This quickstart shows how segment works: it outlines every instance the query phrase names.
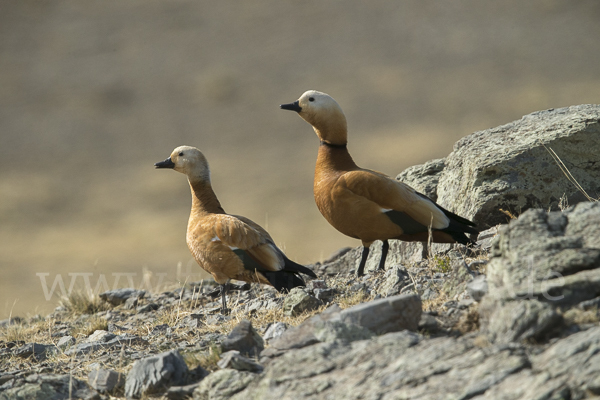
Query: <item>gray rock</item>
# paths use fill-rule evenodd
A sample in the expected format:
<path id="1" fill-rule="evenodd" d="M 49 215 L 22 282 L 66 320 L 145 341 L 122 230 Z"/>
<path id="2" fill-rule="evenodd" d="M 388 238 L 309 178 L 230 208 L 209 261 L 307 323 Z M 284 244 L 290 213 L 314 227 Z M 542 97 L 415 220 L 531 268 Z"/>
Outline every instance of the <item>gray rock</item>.
<path id="1" fill-rule="evenodd" d="M 117 335 L 114 334 L 104 330 L 96 330 L 94 333 L 87 338 L 87 342 L 91 343 L 94 342 L 107 342 L 115 338 Z"/>
<path id="2" fill-rule="evenodd" d="M 100 350 L 108 350 L 125 346 L 140 345 L 147 345 L 148 343 L 146 340 L 136 336 L 130 335 L 120 335 L 107 342 L 102 342 L 82 343 L 65 351 L 65 355 L 85 355 Z"/>
<path id="3" fill-rule="evenodd" d="M 23 320 L 19 317 L 12 317 L 14 318 L 5 319 L 0 321 L 0 328 L 5 328 L 5 327 L 21 323 L 22 321 Z"/>
<path id="4" fill-rule="evenodd" d="M 69 335 L 65 336 L 64 336 L 59 339 L 56 346 L 58 349 L 65 350 L 67 349 L 76 343 L 76 339 L 73 337 Z"/>
<path id="5" fill-rule="evenodd" d="M 600 292 L 600 248 L 595 247 L 600 221 L 600 203 L 595 203 L 581 203 L 566 212 L 546 212 L 542 210 L 529 210 L 508 225 L 501 227 L 492 249 L 492 258 L 486 268 L 489 293 L 483 298 L 479 309 L 481 326 L 491 340 L 519 340 L 529 337 L 541 337 L 561 321 L 556 308 L 565 309 L 596 298 Z M 514 315 L 519 315 L 524 319 L 517 321 Z"/>
<path id="6" fill-rule="evenodd" d="M 439 323 L 437 319 L 432 315 L 424 312 L 421 316 L 418 326 L 419 331 L 423 330 L 430 333 L 434 333 L 438 331 L 439 329 Z"/>
<path id="7" fill-rule="evenodd" d="M 407 184 L 419 192 L 425 195 L 434 201 L 437 201 L 437 190 L 440 174 L 443 170 L 445 165 L 445 159 L 434 159 L 423 164 L 409 167 L 398 175 L 397 175 L 396 179 Z"/>
<path id="8" fill-rule="evenodd" d="M 185 400 L 189 399 L 193 396 L 193 392 L 199 387 L 200 383 L 201 382 L 197 382 L 189 385 L 181 386 L 175 386 L 168 388 L 167 393 L 166 391 L 165 397 L 170 400 Z"/>
<path id="9" fill-rule="evenodd" d="M 75 398 L 73 399 L 96 400 L 101 400 L 98 393 L 88 388 L 84 382 L 67 374 L 63 375 L 53 374 L 34 374 L 28 376 L 26 381 L 21 385 L 0 392 L 0 400 L 29 399 L 33 400 L 64 399 Z"/>
<path id="10" fill-rule="evenodd" d="M 330 302 L 333 300 L 335 293 L 335 289 L 331 288 L 327 288 L 325 289 L 314 289 L 313 293 L 314 293 L 315 298 L 325 304 Z"/>
<path id="11" fill-rule="evenodd" d="M 139 398 L 145 395 L 165 391 L 167 387 L 180 385 L 184 382 L 188 372 L 188 368 L 185 362 L 177 350 L 171 350 L 171 351 L 152 356 L 135 362 L 132 367 L 127 376 L 125 386 L 125 395 L 129 398 Z"/>
<path id="12" fill-rule="evenodd" d="M 221 358 L 217 364 L 221 369 L 230 368 L 241 371 L 247 371 L 252 372 L 259 373 L 263 371 L 263 366 L 247 357 L 241 355 L 239 351 L 235 350 L 232 350 L 221 354 Z"/>
<path id="13" fill-rule="evenodd" d="M 551 305 L 534 300 L 521 300 L 507 303 L 492 314 L 486 326 L 489 338 L 492 342 L 505 343 L 528 339 L 535 339 L 540 337 L 547 333 L 561 322 L 562 318 L 560 316 Z"/>
<path id="14" fill-rule="evenodd" d="M 292 289 L 286 297 L 283 304 L 284 315 L 293 316 L 297 316 L 305 312 L 314 310 L 320 307 L 323 303 L 310 294 L 300 286 Z"/>
<path id="15" fill-rule="evenodd" d="M 393 266 L 385 272 L 385 281 L 376 289 L 379 294 L 384 297 L 391 296 L 399 294 L 401 289 L 410 282 L 410 278 L 407 271 L 405 267 L 399 264 Z"/>
<path id="16" fill-rule="evenodd" d="M 332 320 L 339 320 L 341 309 L 338 305 L 334 304 L 326 309 L 325 311 L 308 319 L 298 326 L 289 328 L 278 337 L 271 340 L 269 344 L 271 349 L 284 350 L 302 348 L 319 342 L 314 333 L 315 330 L 318 325 L 324 322 Z"/>
<path id="17" fill-rule="evenodd" d="M 508 217 L 500 209 L 519 213 L 531 208 L 557 208 L 560 197 L 565 193 L 569 204 L 575 204 L 586 199 L 565 176 L 544 146 L 552 148 L 565 164 L 571 173 L 589 194 L 600 193 L 600 137 L 600 105 L 581 105 L 536 112 L 525 116 L 520 120 L 495 128 L 477 132 L 463 138 L 456 143 L 453 151 L 445 160 L 445 166 L 440 175 L 437 193 L 439 204 L 462 216 L 473 220 L 482 227 L 489 227 L 507 222 Z"/>
<path id="18" fill-rule="evenodd" d="M 53 345 L 48 345 L 36 343 L 30 343 L 22 346 L 15 350 L 14 355 L 15 355 L 21 358 L 27 358 L 31 357 L 36 360 L 40 361 L 46 359 L 49 354 L 56 351 L 56 347 Z"/>
<path id="19" fill-rule="evenodd" d="M 418 295 L 411 294 L 405 294 L 376 300 L 354 306 L 344 310 L 340 314 L 340 320 L 347 324 L 354 324 L 369 329 L 370 331 L 378 334 L 403 330 L 416 330 L 421 316 L 421 301 Z"/>
<path id="20" fill-rule="evenodd" d="M 487 281 L 485 275 L 479 275 L 467 284 L 467 290 L 471 298 L 476 301 L 479 302 L 488 291 L 488 286 Z"/>
<path id="21" fill-rule="evenodd" d="M 359 340 L 367 340 L 374 336 L 373 332 L 366 328 L 355 324 L 348 324 L 338 320 L 332 320 L 316 323 L 312 334 L 321 342 L 329 342 L 340 341 L 349 343 Z"/>
<path id="22" fill-rule="evenodd" d="M 234 327 L 232 331 L 221 344 L 222 352 L 227 352 L 231 350 L 237 350 L 242 354 L 248 356 L 257 356 L 264 348 L 264 342 L 262 338 L 252 326 L 251 322 L 247 320 L 242 320 L 239 324 Z"/>
<path id="23" fill-rule="evenodd" d="M 103 300 L 115 306 L 125 303 L 130 297 L 140 298 L 145 296 L 146 292 L 142 290 L 137 290 L 130 288 L 123 288 L 119 289 L 107 291 L 100 294 L 99 297 Z"/>
<path id="24" fill-rule="evenodd" d="M 257 375 L 253 373 L 244 371 L 238 371 L 234 369 L 223 369 L 212 373 L 203 380 L 193 393 L 193 400 L 228 400 L 235 394 L 240 392 L 244 389 L 254 380 Z"/>
<path id="25" fill-rule="evenodd" d="M 263 341 L 267 342 L 280 336 L 288 329 L 288 325 L 282 322 L 275 322 L 277 323 L 270 324 L 266 330 L 263 336 Z"/>
<path id="26" fill-rule="evenodd" d="M 125 382 L 125 377 L 121 374 L 115 371 L 99 368 L 101 369 L 92 370 L 88 375 L 88 384 L 94 389 L 101 393 L 108 393 L 112 392 L 115 388 L 119 388 L 124 386 Z"/>

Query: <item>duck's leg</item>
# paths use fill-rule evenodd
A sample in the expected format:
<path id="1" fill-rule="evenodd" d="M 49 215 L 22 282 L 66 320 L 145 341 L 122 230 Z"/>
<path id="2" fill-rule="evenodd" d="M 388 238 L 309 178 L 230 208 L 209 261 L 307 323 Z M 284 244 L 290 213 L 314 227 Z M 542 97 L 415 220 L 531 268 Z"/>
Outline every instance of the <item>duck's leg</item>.
<path id="1" fill-rule="evenodd" d="M 221 313 L 224 315 L 228 315 L 230 310 L 227 308 L 226 299 L 226 294 L 228 290 L 229 286 L 229 281 L 227 281 L 227 282 L 221 285 L 222 308 Z"/>
<path id="2" fill-rule="evenodd" d="M 364 270 L 368 256 L 369 252 L 369 247 L 365 246 L 363 246 L 363 248 L 361 260 L 358 268 L 355 274 L 359 277 L 363 275 L 364 275 Z"/>
<path id="3" fill-rule="evenodd" d="M 382 246 L 380 262 L 378 268 L 380 270 L 384 270 L 385 268 L 385 264 L 387 255 L 389 248 L 389 244 L 388 240 L 384 240 Z"/>

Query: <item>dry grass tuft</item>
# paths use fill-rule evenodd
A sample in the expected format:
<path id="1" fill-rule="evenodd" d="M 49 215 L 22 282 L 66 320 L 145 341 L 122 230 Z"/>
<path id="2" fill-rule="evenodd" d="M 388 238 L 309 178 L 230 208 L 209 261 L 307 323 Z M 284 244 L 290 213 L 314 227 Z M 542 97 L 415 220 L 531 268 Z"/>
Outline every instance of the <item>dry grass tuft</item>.
<path id="1" fill-rule="evenodd" d="M 594 307 L 587 310 L 583 310 L 579 308 L 573 308 L 566 311 L 563 315 L 564 320 L 567 325 L 574 325 L 587 324 L 598 323 L 600 320 L 600 314 L 598 308 Z"/>
<path id="2" fill-rule="evenodd" d="M 206 351 L 186 353 L 183 356 L 183 357 L 190 370 L 199 366 L 208 371 L 212 372 L 218 369 L 217 363 L 220 359 L 220 356 L 222 352 L 221 346 L 214 343 L 210 345 Z"/>
<path id="3" fill-rule="evenodd" d="M 97 330 L 108 330 L 108 321 L 101 317 L 95 315 L 90 317 L 86 320 L 77 324 L 71 331 L 71 335 L 76 338 L 82 335 L 89 336 Z"/>
<path id="4" fill-rule="evenodd" d="M 109 304 L 100 299 L 98 295 L 81 292 L 75 292 L 75 291 L 67 296 L 62 298 L 59 303 L 68 312 L 75 315 L 90 314 L 94 314 L 101 311 L 105 311 L 111 308 Z"/>

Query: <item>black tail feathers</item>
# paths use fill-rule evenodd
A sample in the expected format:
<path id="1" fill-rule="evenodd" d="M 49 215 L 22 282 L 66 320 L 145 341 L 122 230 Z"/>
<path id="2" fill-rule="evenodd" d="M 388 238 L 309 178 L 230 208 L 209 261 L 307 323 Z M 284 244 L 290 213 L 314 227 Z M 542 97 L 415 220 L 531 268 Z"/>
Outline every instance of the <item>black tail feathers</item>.
<path id="1" fill-rule="evenodd" d="M 290 260 L 284 256 L 285 264 L 283 270 L 274 272 L 262 272 L 265 276 L 274 287 L 279 291 L 288 291 L 295 287 L 301 286 L 305 286 L 305 281 L 297 274 L 302 273 L 316 279 L 317 275 L 310 269 L 304 266 Z"/>

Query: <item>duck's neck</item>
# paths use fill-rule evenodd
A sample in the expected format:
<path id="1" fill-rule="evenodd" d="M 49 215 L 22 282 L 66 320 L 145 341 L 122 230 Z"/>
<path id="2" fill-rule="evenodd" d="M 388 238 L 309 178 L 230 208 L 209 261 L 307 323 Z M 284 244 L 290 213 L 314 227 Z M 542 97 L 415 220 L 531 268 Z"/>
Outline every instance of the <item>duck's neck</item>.
<path id="1" fill-rule="evenodd" d="M 189 180 L 192 196 L 192 204 L 191 213 L 192 215 L 219 214 L 225 213 L 225 212 L 211 186 L 210 182 L 202 181 L 195 181 Z"/>
<path id="2" fill-rule="evenodd" d="M 355 170 L 359 168 L 355 163 L 349 153 L 346 144 L 341 145 L 339 144 L 331 144 L 324 141 L 321 141 L 319 148 L 317 160 L 317 173 L 320 171 L 348 171 Z"/>

